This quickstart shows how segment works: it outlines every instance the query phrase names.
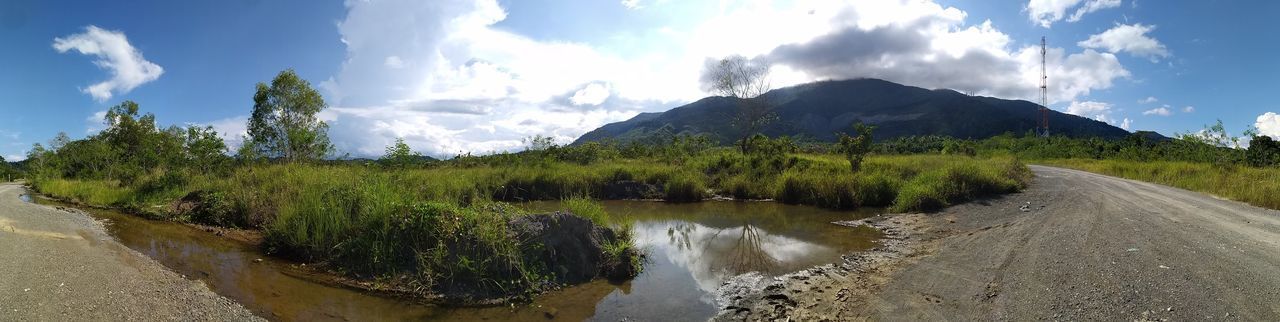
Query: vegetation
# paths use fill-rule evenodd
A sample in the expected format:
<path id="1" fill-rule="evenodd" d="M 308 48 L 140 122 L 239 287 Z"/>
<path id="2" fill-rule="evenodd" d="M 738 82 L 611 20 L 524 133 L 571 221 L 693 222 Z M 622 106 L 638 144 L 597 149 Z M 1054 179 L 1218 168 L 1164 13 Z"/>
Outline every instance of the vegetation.
<path id="1" fill-rule="evenodd" d="M 327 136 L 328 125 L 316 118 L 316 114 L 327 107 L 319 92 L 313 89 L 307 81 L 300 78 L 291 68 L 278 74 L 269 85 L 258 83 L 253 97 L 254 103 L 253 109 L 248 125 L 249 136 L 240 151 L 242 157 L 253 159 L 260 158 L 278 158 L 290 162 L 319 160 L 332 152 L 333 148 Z"/>
<path id="2" fill-rule="evenodd" d="M 1273 166 L 1261 168 L 1241 165 L 1218 166 L 1211 163 L 1176 161 L 1158 161 L 1148 162 L 1125 160 L 1064 159 L 1060 160 L 1044 160 L 1044 164 L 1087 171 L 1136 180 L 1157 183 L 1189 190 L 1202 192 L 1271 209 L 1280 209 L 1280 169 Z"/>
<path id="3" fill-rule="evenodd" d="M 770 90 L 768 75 L 771 66 L 750 60 L 743 56 L 735 55 L 720 60 L 708 66 L 705 77 L 709 82 L 712 91 L 720 95 L 734 99 L 737 106 L 737 111 L 731 118 L 731 125 L 738 130 L 740 139 L 738 144 L 742 153 L 750 153 L 751 140 L 755 139 L 765 126 L 777 119 L 777 115 L 773 110 L 773 103 L 762 96 Z"/>
<path id="4" fill-rule="evenodd" d="M 771 138 L 749 129 L 737 148 L 719 147 L 705 135 L 673 134 L 625 143 L 599 142 L 565 146 L 543 136 L 529 137 L 525 151 L 478 156 L 467 154 L 439 162 L 413 152 L 403 140 L 397 140 L 377 162 L 340 162 L 319 160 L 333 152 L 323 123 L 315 117 L 326 105 L 315 90 L 288 69 L 270 83 L 257 85 L 248 138 L 233 160 L 220 136 L 210 127 L 158 127 L 152 114 L 143 114 L 137 104 L 128 100 L 108 110 L 104 131 L 77 141 L 62 133 L 46 146 L 34 145 L 25 164 L 33 186 L 46 194 L 92 205 L 117 207 L 154 218 L 261 230 L 268 252 L 319 263 L 350 276 L 393 280 L 412 291 L 458 292 L 481 297 L 520 295 L 546 288 L 565 273 L 537 254 L 544 245 L 518 237 L 522 220 L 542 220 L 507 202 L 562 199 L 567 212 L 587 220 L 593 228 L 612 231 L 599 240 L 603 269 L 624 268 L 601 273 L 610 277 L 634 275 L 639 263 L 627 222 L 610 217 L 595 200 L 607 198 L 661 198 L 671 202 L 698 202 L 718 195 L 744 199 L 766 199 L 831 208 L 889 207 L 896 211 L 929 211 L 967 200 L 1022 189 L 1030 178 L 1027 168 L 1011 155 L 975 157 L 971 154 L 873 155 L 872 126 L 854 125 L 856 137 L 845 137 L 839 144 L 799 142 L 788 137 Z M 751 79 L 749 86 L 760 86 L 759 79 Z"/>

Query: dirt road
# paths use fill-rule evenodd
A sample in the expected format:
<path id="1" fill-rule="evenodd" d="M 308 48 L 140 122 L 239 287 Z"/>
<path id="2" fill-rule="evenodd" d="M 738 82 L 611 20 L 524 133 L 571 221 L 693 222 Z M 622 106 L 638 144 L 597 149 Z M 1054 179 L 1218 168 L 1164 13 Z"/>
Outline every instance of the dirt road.
<path id="1" fill-rule="evenodd" d="M 214 293 L 199 281 L 186 279 L 145 256 L 114 241 L 106 234 L 102 225 L 81 212 L 57 209 L 20 201 L 19 196 L 25 190 L 17 184 L 0 184 L 0 321 L 131 320 L 175 320 L 216 321 L 261 320 L 238 304 Z"/>
<path id="2" fill-rule="evenodd" d="M 903 239 L 915 248 L 861 261 L 877 265 L 852 265 L 789 277 L 762 298 L 775 300 L 737 305 L 749 308 L 751 315 L 741 314 L 732 319 L 771 319 L 779 311 L 790 317 L 848 320 L 1206 320 L 1280 320 L 1280 213 L 1181 189 L 1065 169 L 1031 166 L 1037 178 L 1025 192 L 953 207 L 936 214 L 892 216 L 885 220 L 919 228 L 916 233 Z"/>

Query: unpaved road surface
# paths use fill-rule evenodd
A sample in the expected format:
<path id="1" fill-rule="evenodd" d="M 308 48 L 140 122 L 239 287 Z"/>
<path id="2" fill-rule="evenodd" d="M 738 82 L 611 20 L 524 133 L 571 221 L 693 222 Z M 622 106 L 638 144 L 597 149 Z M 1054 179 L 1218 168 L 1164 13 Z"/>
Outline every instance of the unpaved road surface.
<path id="1" fill-rule="evenodd" d="M 954 319 L 969 320 L 1083 320 L 1280 320 L 1280 212 L 1264 209 L 1175 188 L 1066 169 L 1032 166 L 1037 178 L 1027 191 L 984 203 L 973 203 L 949 209 L 937 217 L 945 219 L 936 226 L 953 232 L 952 236 L 941 239 L 937 252 L 905 268 L 871 301 L 873 315 L 885 319 L 924 320 Z M 1031 201 L 1027 211 L 1019 209 Z"/>
<path id="2" fill-rule="evenodd" d="M 860 259 L 832 269 L 786 277 L 765 292 L 763 301 L 737 303 L 740 314 L 723 319 L 768 320 L 789 317 L 802 319 L 939 321 L 1000 320 L 1104 320 L 1108 321 L 1215 320 L 1280 321 L 1280 212 L 1170 187 L 1059 168 L 1032 166 L 1036 178 L 1024 192 L 952 207 L 938 213 L 888 216 L 880 222 L 900 222 L 917 230 L 900 238 L 914 246 L 888 252 L 892 261 Z"/>
<path id="3" fill-rule="evenodd" d="M 145 256 L 120 244 L 107 235 L 102 225 L 81 212 L 65 210 L 23 202 L 18 197 L 25 190 L 17 184 L 0 184 L 0 321 L 133 320 L 232 321 L 260 319 L 238 304 L 214 293 L 199 281 L 186 279 Z"/>

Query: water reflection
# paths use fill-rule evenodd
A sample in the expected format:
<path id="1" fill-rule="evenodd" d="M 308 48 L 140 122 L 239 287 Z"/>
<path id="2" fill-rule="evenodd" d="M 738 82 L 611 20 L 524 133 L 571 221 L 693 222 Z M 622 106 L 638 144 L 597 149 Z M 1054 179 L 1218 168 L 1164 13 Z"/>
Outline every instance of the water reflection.
<path id="1" fill-rule="evenodd" d="M 832 224 L 831 221 L 857 219 L 873 214 L 874 210 L 858 212 L 836 212 L 816 208 L 757 202 L 709 202 L 690 204 L 671 204 L 651 202 L 609 201 L 604 204 L 609 213 L 633 223 L 637 245 L 647 251 L 649 258 L 641 275 L 596 303 L 592 320 L 705 320 L 716 313 L 713 292 L 729 277 L 748 272 L 758 272 L 768 275 L 781 275 L 817 265 L 836 262 L 841 254 L 871 247 L 879 233 L 869 229 L 853 229 Z M 554 203 L 535 203 L 528 206 L 533 209 L 548 210 L 557 207 Z"/>
<path id="2" fill-rule="evenodd" d="M 596 281 L 543 294 L 527 305 L 480 308 L 439 308 L 315 283 L 295 276 L 299 273 L 292 264 L 262 256 L 255 248 L 184 225 L 148 220 L 108 211 L 89 210 L 94 217 L 105 220 L 110 234 L 128 247 L 145 254 L 189 278 L 202 280 L 216 292 L 235 300 L 259 314 L 273 320 L 295 321 L 358 320 L 400 321 L 421 320 L 501 321 L 590 320 L 615 320 L 673 321 L 704 320 L 717 313 L 712 292 L 730 276 L 752 271 L 773 275 L 789 273 L 811 266 L 837 261 L 840 254 L 871 247 L 878 234 L 874 230 L 846 228 L 829 222 L 862 218 L 874 212 L 842 212 L 764 202 L 710 202 L 687 204 L 670 204 L 657 202 L 615 201 L 605 202 L 606 209 L 616 217 L 633 222 L 637 244 L 649 254 L 643 272 L 633 280 L 619 284 Z M 551 210 L 561 208 L 556 202 L 527 204 L 533 210 Z"/>

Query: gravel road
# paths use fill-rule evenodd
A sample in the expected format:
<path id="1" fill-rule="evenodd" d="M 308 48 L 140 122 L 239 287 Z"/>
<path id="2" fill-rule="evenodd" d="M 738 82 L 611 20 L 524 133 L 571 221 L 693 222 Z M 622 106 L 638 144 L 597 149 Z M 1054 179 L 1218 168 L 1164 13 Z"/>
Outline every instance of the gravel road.
<path id="1" fill-rule="evenodd" d="M 261 320 L 240 305 L 211 291 L 201 282 L 184 278 L 145 256 L 120 244 L 107 235 L 102 225 L 80 211 L 59 209 L 20 201 L 19 196 L 26 190 L 18 184 L 0 184 L 0 321 L 135 320 L 230 321 Z"/>
<path id="2" fill-rule="evenodd" d="M 952 207 L 933 217 L 939 237 L 937 251 L 902 269 L 870 301 L 868 317 L 883 320 L 1280 320 L 1280 212 L 1165 186 L 1052 167 L 1032 166 L 1036 179 L 1027 191 L 997 199 Z"/>
<path id="3" fill-rule="evenodd" d="M 1029 188 L 1019 193 L 963 204 L 932 214 L 889 215 L 867 219 L 870 224 L 898 229 L 884 248 L 848 256 L 843 264 L 815 268 L 772 280 L 731 283 L 722 288 L 724 308 L 717 320 L 886 320 L 890 321 L 1091 320 L 1118 321 L 1214 320 L 1280 321 L 1280 213 L 1181 189 L 1060 168 L 1030 166 L 1036 176 Z"/>

